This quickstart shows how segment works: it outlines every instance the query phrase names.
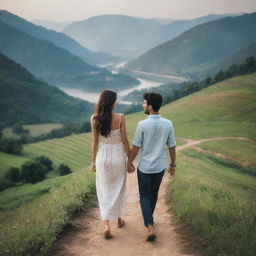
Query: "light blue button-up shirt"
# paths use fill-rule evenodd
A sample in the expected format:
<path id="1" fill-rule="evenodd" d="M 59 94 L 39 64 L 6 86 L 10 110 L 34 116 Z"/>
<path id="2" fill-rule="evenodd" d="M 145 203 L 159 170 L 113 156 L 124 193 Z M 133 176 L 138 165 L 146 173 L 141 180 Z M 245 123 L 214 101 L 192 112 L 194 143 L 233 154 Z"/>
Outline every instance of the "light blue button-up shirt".
<path id="1" fill-rule="evenodd" d="M 149 174 L 161 172 L 163 170 L 168 167 L 168 161 L 166 151 L 166 145 L 170 148 L 176 146 L 176 142 L 174 133 L 174 129 L 171 121 L 164 118 L 159 115 L 149 115 L 147 119 L 141 121 L 137 124 L 133 145 L 140 148 L 140 154 L 138 167 L 141 172 Z"/>

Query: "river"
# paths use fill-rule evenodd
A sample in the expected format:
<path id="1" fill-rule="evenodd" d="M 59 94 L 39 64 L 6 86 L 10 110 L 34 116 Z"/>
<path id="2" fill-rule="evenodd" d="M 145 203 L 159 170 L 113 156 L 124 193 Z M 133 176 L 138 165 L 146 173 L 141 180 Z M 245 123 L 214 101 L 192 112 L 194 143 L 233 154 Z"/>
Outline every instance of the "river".
<path id="1" fill-rule="evenodd" d="M 122 98 L 127 95 L 131 92 L 135 90 L 139 90 L 147 88 L 156 87 L 157 87 L 162 83 L 159 83 L 143 79 L 137 78 L 140 82 L 140 84 L 132 88 L 127 89 L 119 91 L 118 94 L 118 103 L 123 104 L 132 104 L 132 102 L 127 101 L 123 101 Z M 97 102 L 99 97 L 99 93 L 90 92 L 79 89 L 69 88 L 64 87 L 60 87 L 60 89 L 64 91 L 67 94 L 74 97 L 77 97 L 84 100 L 88 101 L 92 103 L 96 103 Z"/>
<path id="2" fill-rule="evenodd" d="M 140 82 L 140 84 L 132 88 L 127 89 L 119 91 L 118 92 L 118 103 L 123 104 L 132 104 L 132 102 L 122 100 L 123 97 L 136 90 L 138 90 L 160 86 L 162 83 L 139 78 L 137 78 Z M 96 103 L 97 102 L 99 97 L 99 93 L 91 92 L 79 89 L 70 88 L 64 87 L 58 87 L 62 90 L 67 94 L 74 97 L 77 97 L 84 100 L 88 101 L 92 103 Z M 123 63 L 118 63 L 113 69 L 113 65 L 112 67 L 112 73 L 117 75 L 118 71 L 117 70 L 122 67 L 127 63 L 125 62 L 121 62 Z"/>

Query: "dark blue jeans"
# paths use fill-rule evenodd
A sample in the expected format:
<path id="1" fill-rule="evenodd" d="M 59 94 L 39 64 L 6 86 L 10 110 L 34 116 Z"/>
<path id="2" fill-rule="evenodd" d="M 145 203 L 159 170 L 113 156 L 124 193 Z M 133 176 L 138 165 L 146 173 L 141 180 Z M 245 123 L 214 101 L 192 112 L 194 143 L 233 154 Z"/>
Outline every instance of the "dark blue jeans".
<path id="1" fill-rule="evenodd" d="M 158 193 L 161 182 L 164 174 L 164 170 L 159 173 L 149 174 L 142 173 L 139 169 L 137 169 L 137 173 L 139 189 L 140 197 L 140 204 L 144 220 L 144 224 L 147 228 L 148 225 L 154 225 L 153 215 L 158 197 Z"/>

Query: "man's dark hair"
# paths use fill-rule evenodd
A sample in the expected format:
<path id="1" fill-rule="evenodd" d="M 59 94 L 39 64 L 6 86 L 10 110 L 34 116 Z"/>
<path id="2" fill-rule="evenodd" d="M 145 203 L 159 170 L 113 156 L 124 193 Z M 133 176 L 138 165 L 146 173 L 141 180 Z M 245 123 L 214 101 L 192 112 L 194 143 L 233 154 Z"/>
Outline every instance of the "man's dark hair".
<path id="1" fill-rule="evenodd" d="M 162 104 L 162 98 L 161 94 L 153 92 L 147 92 L 149 93 L 144 93 L 143 98 L 147 101 L 147 105 L 151 105 L 152 106 L 154 111 L 157 112 L 158 112 Z"/>

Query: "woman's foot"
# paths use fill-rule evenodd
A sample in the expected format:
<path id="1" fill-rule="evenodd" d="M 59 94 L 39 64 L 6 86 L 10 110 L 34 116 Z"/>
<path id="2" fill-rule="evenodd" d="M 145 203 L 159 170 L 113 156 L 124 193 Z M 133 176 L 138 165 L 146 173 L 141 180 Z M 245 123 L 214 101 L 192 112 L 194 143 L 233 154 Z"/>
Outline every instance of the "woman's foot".
<path id="1" fill-rule="evenodd" d="M 112 233 L 111 235 L 110 228 L 107 226 L 106 226 L 104 231 L 104 235 L 105 239 L 109 239 L 112 238 Z"/>
<path id="2" fill-rule="evenodd" d="M 118 218 L 118 228 L 122 228 L 125 224 L 125 222 L 122 218 Z"/>

